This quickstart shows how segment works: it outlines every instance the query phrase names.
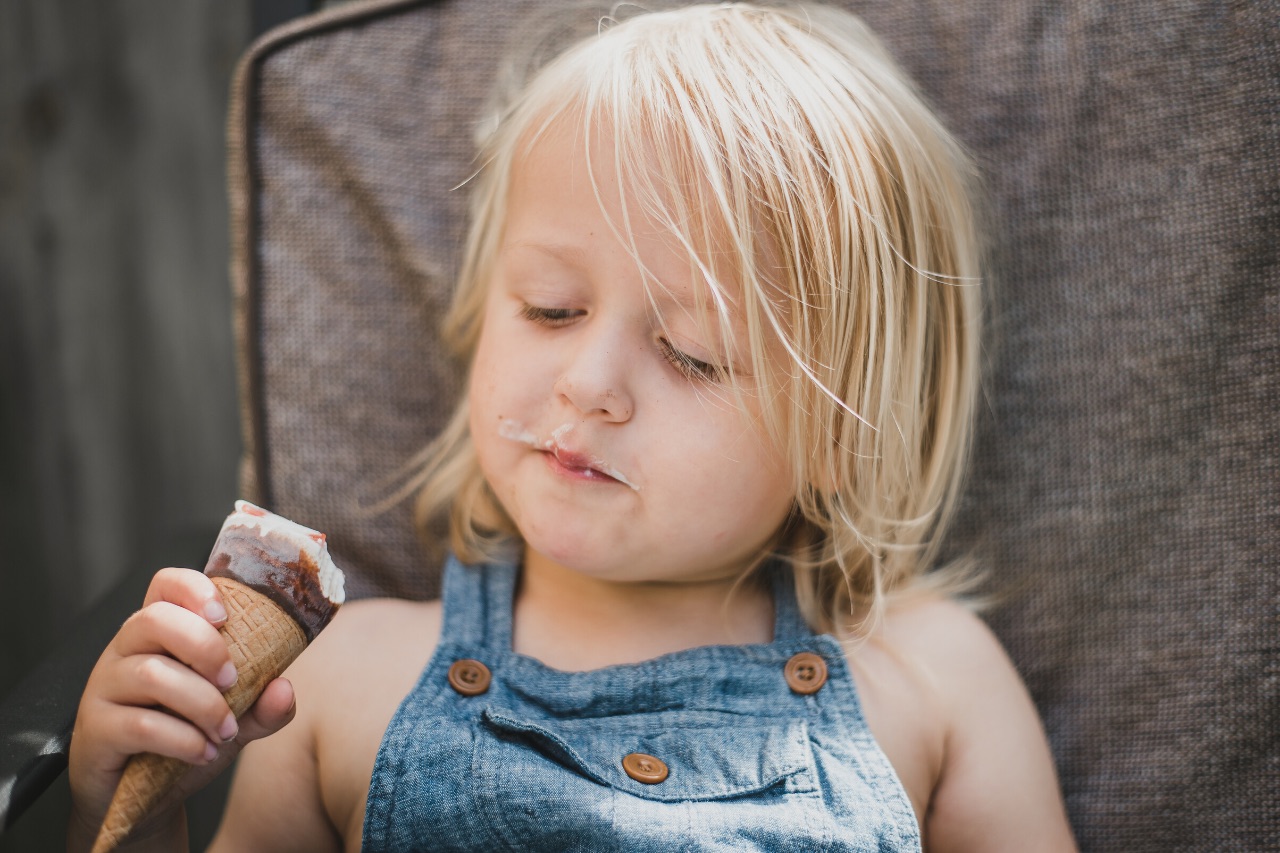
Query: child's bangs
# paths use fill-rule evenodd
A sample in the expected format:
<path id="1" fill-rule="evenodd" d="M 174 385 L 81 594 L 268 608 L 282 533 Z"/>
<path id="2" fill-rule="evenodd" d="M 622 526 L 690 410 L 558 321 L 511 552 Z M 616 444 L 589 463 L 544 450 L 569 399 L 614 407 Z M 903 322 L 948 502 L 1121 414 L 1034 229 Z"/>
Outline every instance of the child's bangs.
<path id="1" fill-rule="evenodd" d="M 745 8 L 711 7 L 683 12 L 674 26 L 667 13 L 650 13 L 581 43 L 540 74 L 522 107 L 530 119 L 523 137 L 528 143 L 571 111 L 591 149 L 613 158 L 610 164 L 593 164 L 594 175 L 607 168 L 618 176 L 625 221 L 611 223 L 621 239 L 635 250 L 633 220 L 641 218 L 668 233 L 687 257 L 706 341 L 718 341 L 728 364 L 736 364 L 749 381 L 735 384 L 771 399 L 780 394 L 798 400 L 796 382 L 825 384 L 812 368 L 820 330 L 808 326 L 809 311 L 795 311 L 793 305 L 831 310 L 831 285 L 854 252 L 851 246 L 838 244 L 832 236 L 857 234 L 850 209 L 832 188 L 856 182 L 849 175 L 835 175 L 821 152 L 849 133 L 834 118 L 821 118 L 833 85 L 823 56 L 811 44 L 798 45 L 793 27 L 780 25 L 779 16 Z M 788 406 L 765 406 L 768 429 L 782 446 L 800 444 L 788 439 Z M 611 147 L 591 146 L 591 134 L 612 138 Z M 816 103 L 797 103 L 796 89 L 811 92 Z M 745 333 L 736 343 L 730 336 L 735 328 Z"/>

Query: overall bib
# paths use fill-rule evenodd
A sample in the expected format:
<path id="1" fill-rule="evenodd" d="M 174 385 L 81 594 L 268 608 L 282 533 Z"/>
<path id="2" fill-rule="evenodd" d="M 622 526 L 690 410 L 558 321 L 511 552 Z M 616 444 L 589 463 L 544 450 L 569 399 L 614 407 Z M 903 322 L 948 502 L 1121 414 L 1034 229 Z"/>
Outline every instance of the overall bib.
<path id="1" fill-rule="evenodd" d="M 375 762 L 363 829 L 364 851 L 513 851 L 631 851 L 635 853 L 686 851 L 813 853 L 820 851 L 920 851 L 919 829 L 907 795 L 866 725 L 843 650 L 833 636 L 813 634 L 800 617 L 789 572 L 771 569 L 776 614 L 774 640 L 768 644 L 692 648 L 644 662 L 581 672 L 562 672 L 511 650 L 512 605 L 518 569 L 511 565 L 463 566 L 451 557 L 445 569 L 442 634 L 435 653 L 388 726 Z"/>

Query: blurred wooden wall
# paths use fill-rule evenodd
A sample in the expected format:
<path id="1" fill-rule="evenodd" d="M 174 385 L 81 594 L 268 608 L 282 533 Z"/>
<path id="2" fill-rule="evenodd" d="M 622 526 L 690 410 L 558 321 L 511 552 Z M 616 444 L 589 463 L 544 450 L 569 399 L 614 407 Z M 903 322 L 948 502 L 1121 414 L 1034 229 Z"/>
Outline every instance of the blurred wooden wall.
<path id="1" fill-rule="evenodd" d="M 251 4 L 245 0 L 186 0 L 170 3 L 81 0 L 4 0 L 0 10 L 0 696 L 75 625 L 81 611 L 128 572 L 157 568 L 206 549 L 236 495 L 236 462 L 239 449 L 227 270 L 228 248 L 223 129 L 232 68 L 251 38 Z"/>

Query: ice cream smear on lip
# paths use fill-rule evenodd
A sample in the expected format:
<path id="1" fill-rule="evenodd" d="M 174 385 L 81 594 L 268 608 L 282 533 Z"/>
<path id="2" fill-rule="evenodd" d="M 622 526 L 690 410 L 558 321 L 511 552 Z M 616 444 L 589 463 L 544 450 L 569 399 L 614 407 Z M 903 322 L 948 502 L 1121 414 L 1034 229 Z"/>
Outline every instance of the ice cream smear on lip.
<path id="1" fill-rule="evenodd" d="M 498 432 L 501 437 L 540 450 L 556 454 L 556 450 L 563 450 L 560 443 L 574 428 L 574 423 L 565 423 L 553 430 L 549 438 L 541 439 L 518 421 L 509 418 L 501 419 Z M 637 491 L 641 489 L 605 460 L 594 456 L 586 456 L 589 467 Z"/>
<path id="2" fill-rule="evenodd" d="M 344 576 L 329 554 L 325 535 L 240 499 L 224 523 L 204 573 L 212 577 L 227 577 L 241 582 L 272 599 L 296 620 L 311 641 L 326 625 L 345 599 Z"/>

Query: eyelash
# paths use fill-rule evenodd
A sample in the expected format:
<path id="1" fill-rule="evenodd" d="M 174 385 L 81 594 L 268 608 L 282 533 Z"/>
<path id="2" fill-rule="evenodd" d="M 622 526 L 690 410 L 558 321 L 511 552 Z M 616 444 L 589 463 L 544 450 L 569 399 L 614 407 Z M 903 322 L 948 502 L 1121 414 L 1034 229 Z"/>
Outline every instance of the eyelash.
<path id="1" fill-rule="evenodd" d="M 520 315 L 525 319 L 540 325 L 555 327 L 561 326 L 572 320 L 579 313 L 573 309 L 563 308 L 548 308 L 525 304 L 520 311 Z"/>
<path id="2" fill-rule="evenodd" d="M 717 366 L 697 359 L 677 349 L 668 340 L 660 339 L 660 347 L 664 360 L 688 379 L 706 381 L 719 381 L 723 376 L 723 369 Z M 549 308 L 525 304 L 520 308 L 520 317 L 536 324 L 553 328 L 563 326 L 577 317 L 581 313 L 575 309 L 563 308 Z"/>
<path id="3" fill-rule="evenodd" d="M 722 368 L 694 358 L 674 348 L 666 339 L 660 341 L 663 356 L 666 361 L 688 378 L 705 381 L 719 381 L 723 375 Z"/>

